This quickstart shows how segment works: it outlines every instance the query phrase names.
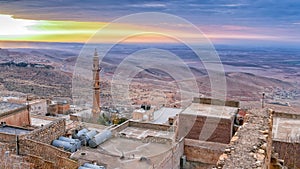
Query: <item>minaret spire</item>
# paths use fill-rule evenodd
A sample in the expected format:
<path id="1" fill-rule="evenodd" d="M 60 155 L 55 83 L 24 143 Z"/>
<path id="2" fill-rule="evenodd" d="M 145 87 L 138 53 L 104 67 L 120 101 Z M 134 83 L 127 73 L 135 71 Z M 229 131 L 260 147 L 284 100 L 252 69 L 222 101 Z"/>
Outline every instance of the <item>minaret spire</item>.
<path id="1" fill-rule="evenodd" d="M 94 55 L 94 57 L 98 57 L 97 48 L 95 48 Z"/>
<path id="2" fill-rule="evenodd" d="M 93 74 L 93 104 L 92 113 L 100 113 L 101 109 L 100 111 L 100 79 L 99 74 L 100 70 L 99 63 L 99 59 L 96 47 L 95 50 L 93 60 L 93 66 L 92 70 Z"/>

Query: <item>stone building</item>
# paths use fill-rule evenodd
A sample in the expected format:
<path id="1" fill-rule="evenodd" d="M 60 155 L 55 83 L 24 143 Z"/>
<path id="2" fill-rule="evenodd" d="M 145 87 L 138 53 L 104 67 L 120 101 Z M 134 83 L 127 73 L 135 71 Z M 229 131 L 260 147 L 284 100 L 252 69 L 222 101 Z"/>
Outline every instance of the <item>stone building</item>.
<path id="1" fill-rule="evenodd" d="M 0 168 L 11 168 L 34 169 L 43 169 L 47 168 L 50 169 L 54 168 L 69 169 L 77 169 L 79 165 L 77 162 L 70 159 L 71 153 L 55 147 L 50 144 L 55 139 L 66 134 L 66 124 L 65 119 L 58 119 L 40 127 L 35 129 L 34 130 L 20 127 L 5 125 L 0 126 Z"/>
<path id="2" fill-rule="evenodd" d="M 239 103 L 231 101 L 224 101 L 214 100 L 206 98 L 195 98 L 192 104 L 185 109 L 179 114 L 177 123 L 178 123 L 176 134 L 176 139 L 179 140 L 184 138 L 184 155 L 186 156 L 187 164 L 188 168 L 194 165 L 199 166 L 211 167 L 216 164 L 220 156 L 224 151 L 227 145 L 230 141 L 234 133 L 233 129 L 235 117 L 238 111 L 238 107 Z"/>
<path id="3" fill-rule="evenodd" d="M 42 99 L 35 99 L 37 100 L 32 100 L 28 102 L 30 106 L 30 110 L 29 108 L 30 113 L 38 115 L 46 115 L 47 111 L 47 104 L 46 100 Z"/>
<path id="4" fill-rule="evenodd" d="M 19 126 L 23 126 L 23 127 L 32 125 L 31 124 L 30 119 L 30 115 L 27 106 L 23 104 L 12 103 L 6 102 L 0 102 L 0 120 L 1 122 L 5 122 L 8 125 Z"/>
<path id="5" fill-rule="evenodd" d="M 48 114 L 52 115 L 63 114 L 68 114 L 70 111 L 70 103 L 68 101 L 64 100 L 59 100 L 61 101 L 54 101 L 49 104 L 47 110 Z"/>
<path id="6" fill-rule="evenodd" d="M 278 154 L 278 158 L 284 160 L 284 165 L 290 168 L 300 168 L 300 153 L 299 155 L 300 149 L 300 115 L 295 113 L 294 114 L 290 113 L 279 112 L 273 111 L 273 116 L 272 143 L 273 141 L 272 146 L 274 147 L 274 151 Z"/>

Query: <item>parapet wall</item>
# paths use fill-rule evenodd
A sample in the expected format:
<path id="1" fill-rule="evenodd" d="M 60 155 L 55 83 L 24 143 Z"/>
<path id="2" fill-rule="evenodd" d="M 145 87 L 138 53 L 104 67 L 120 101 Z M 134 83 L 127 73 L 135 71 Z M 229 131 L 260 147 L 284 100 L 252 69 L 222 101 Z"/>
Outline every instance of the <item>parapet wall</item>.
<path id="1" fill-rule="evenodd" d="M 38 129 L 33 131 L 29 134 L 28 134 L 27 138 L 33 140 L 48 144 L 51 144 L 52 141 L 56 139 L 60 136 L 65 135 L 66 131 L 66 124 L 65 119 L 60 119 L 55 121 L 54 121 Z"/>
<path id="2" fill-rule="evenodd" d="M 239 107 L 240 105 L 241 104 L 237 101 L 227 100 L 226 101 L 217 99 L 207 98 L 199 98 L 195 97 L 193 100 L 193 103 L 195 103 L 207 104 L 216 105 L 226 106 L 233 107 Z"/>
<path id="3" fill-rule="evenodd" d="M 300 114 L 296 114 L 288 113 L 280 112 L 272 111 L 271 109 L 273 116 L 274 117 L 288 118 L 295 119 L 299 119 L 300 121 Z"/>
<path id="4" fill-rule="evenodd" d="M 170 127 L 172 126 L 160 124 L 156 124 L 143 122 L 138 122 L 129 120 L 113 128 L 112 129 L 113 134 L 115 135 L 121 131 L 127 128 L 128 127 L 134 127 L 148 129 L 157 130 L 166 131 L 170 130 Z"/>
<path id="5" fill-rule="evenodd" d="M 125 122 L 116 126 L 117 127 L 112 128 L 112 132 L 114 135 L 118 133 L 128 127 L 129 127 L 130 121 L 129 120 Z"/>
<path id="6" fill-rule="evenodd" d="M 135 127 L 148 129 L 159 130 L 163 131 L 167 131 L 171 128 L 170 127 L 169 125 L 158 124 L 148 123 L 141 122 L 129 121 L 129 127 Z"/>

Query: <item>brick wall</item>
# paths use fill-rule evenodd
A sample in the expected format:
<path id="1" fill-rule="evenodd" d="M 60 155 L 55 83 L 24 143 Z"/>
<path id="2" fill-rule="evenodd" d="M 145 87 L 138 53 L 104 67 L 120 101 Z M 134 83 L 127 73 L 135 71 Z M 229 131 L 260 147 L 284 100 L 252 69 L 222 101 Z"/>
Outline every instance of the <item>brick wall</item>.
<path id="1" fill-rule="evenodd" d="M 54 121 L 49 124 L 42 127 L 30 133 L 27 137 L 29 139 L 38 141 L 43 143 L 50 144 L 51 144 L 52 141 L 56 139 L 60 136 L 65 135 L 66 131 L 66 126 L 65 119 L 61 119 Z"/>
<path id="2" fill-rule="evenodd" d="M 27 107 L 23 107 L 23 108 L 15 110 L 16 111 L 13 111 L 9 114 L 3 117 L 1 117 L 0 121 L 2 122 L 6 122 L 7 125 L 11 125 L 23 127 L 25 126 L 29 126 L 31 124 L 30 121 L 29 114 L 26 108 Z"/>
<path id="3" fill-rule="evenodd" d="M 202 132 L 204 124 L 208 117 L 204 116 L 197 116 L 185 114 L 180 114 L 179 117 L 179 121 L 178 134 L 177 139 L 179 139 L 183 137 L 190 139 L 203 140 L 199 137 L 201 132 Z M 218 118 L 214 120 L 217 124 L 215 126 L 217 127 L 215 128 L 210 129 L 213 130 L 211 135 L 208 139 L 203 141 L 217 142 L 227 144 L 230 142 L 232 136 L 233 124 L 233 119 L 220 119 Z M 194 123 L 192 127 L 188 129 L 188 127 L 192 121 Z M 210 125 L 212 124 L 211 122 Z"/>
<path id="4" fill-rule="evenodd" d="M 58 114 L 65 114 L 69 112 L 70 110 L 70 104 L 68 103 L 58 103 Z"/>

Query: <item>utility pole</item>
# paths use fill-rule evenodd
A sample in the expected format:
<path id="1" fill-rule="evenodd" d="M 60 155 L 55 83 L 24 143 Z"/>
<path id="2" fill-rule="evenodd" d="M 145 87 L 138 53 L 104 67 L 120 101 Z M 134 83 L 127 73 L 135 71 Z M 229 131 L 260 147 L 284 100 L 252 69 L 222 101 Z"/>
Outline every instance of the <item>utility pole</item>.
<path id="1" fill-rule="evenodd" d="M 264 108 L 264 104 L 265 94 L 263 91 L 262 96 L 262 108 Z"/>

